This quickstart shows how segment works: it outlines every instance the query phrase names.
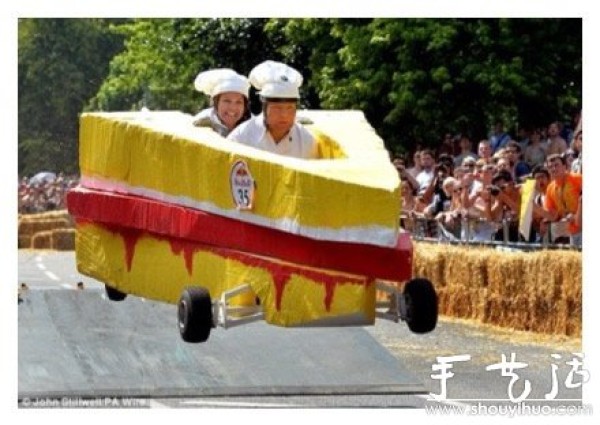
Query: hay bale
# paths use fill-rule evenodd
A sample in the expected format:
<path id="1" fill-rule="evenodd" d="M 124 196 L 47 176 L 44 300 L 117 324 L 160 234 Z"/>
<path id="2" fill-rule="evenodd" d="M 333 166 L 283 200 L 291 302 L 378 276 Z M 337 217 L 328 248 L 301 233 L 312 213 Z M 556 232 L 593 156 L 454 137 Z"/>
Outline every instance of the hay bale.
<path id="1" fill-rule="evenodd" d="M 52 249 L 65 251 L 66 250 L 74 250 L 75 246 L 75 235 L 76 231 L 73 229 L 60 229 L 52 231 L 51 243 Z"/>
<path id="2" fill-rule="evenodd" d="M 52 245 L 52 231 L 42 231 L 44 232 L 39 232 L 34 235 L 32 239 L 32 243 L 31 247 L 34 249 L 51 249 Z"/>
<path id="3" fill-rule="evenodd" d="M 19 235 L 18 238 L 18 249 L 27 249 L 31 247 L 32 239 L 31 235 Z"/>
<path id="4" fill-rule="evenodd" d="M 431 279 L 438 293 L 440 314 L 469 319 L 474 319 L 489 324 L 523 330 L 579 337 L 581 333 L 582 303 L 582 257 L 579 251 L 545 251 L 520 253 L 499 251 L 491 248 L 443 245 L 418 241 L 415 245 L 413 274 Z"/>
<path id="5" fill-rule="evenodd" d="M 56 229 L 73 228 L 72 222 L 65 218 L 47 218 L 25 217 L 19 222 L 18 229 L 18 234 L 25 236 L 32 236 L 38 232 L 51 231 Z"/>
<path id="6" fill-rule="evenodd" d="M 443 254 L 443 245 L 420 242 L 416 242 L 412 245 L 414 249 L 412 274 L 416 277 L 427 278 L 438 287 L 445 286 L 444 273 L 445 264 L 444 262 L 445 258 Z"/>

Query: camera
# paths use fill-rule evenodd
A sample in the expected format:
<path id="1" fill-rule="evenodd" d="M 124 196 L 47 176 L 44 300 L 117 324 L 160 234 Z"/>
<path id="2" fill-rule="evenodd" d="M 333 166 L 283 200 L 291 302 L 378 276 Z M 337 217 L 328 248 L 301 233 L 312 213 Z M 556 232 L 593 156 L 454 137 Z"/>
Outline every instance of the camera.
<path id="1" fill-rule="evenodd" d="M 500 194 L 501 189 L 497 186 L 493 185 L 488 187 L 488 190 L 492 196 L 496 196 Z"/>

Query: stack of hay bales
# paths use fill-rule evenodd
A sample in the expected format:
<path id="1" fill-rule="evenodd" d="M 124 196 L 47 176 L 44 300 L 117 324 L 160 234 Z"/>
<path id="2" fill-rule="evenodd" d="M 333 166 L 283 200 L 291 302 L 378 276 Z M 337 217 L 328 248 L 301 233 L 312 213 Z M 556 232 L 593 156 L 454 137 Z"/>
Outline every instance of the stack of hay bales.
<path id="1" fill-rule="evenodd" d="M 75 233 L 73 219 L 65 209 L 60 211 L 53 211 L 35 214 L 20 215 L 18 221 L 18 248 L 66 250 L 73 250 Z"/>
<path id="2" fill-rule="evenodd" d="M 438 293 L 440 314 L 461 318 L 473 319 L 485 323 L 522 330 L 577 337 L 581 336 L 582 302 L 582 259 L 580 251 L 544 251 L 520 253 L 499 251 L 491 248 L 457 246 L 415 242 L 413 275 L 430 279 L 434 284 Z"/>

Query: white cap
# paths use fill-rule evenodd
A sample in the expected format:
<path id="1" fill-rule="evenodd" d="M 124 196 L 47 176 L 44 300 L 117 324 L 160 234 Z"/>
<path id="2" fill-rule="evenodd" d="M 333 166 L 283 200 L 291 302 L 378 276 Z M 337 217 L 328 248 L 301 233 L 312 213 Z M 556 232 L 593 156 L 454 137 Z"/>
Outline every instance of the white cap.
<path id="1" fill-rule="evenodd" d="M 209 70 L 199 73 L 195 80 L 194 85 L 197 90 L 210 96 L 211 97 L 227 92 L 232 92 L 239 93 L 248 98 L 248 93 L 250 85 L 247 78 L 237 73 L 231 69 L 226 68 Z"/>
<path id="2" fill-rule="evenodd" d="M 259 94 L 264 98 L 285 98 L 296 99 L 300 98 L 299 89 L 303 81 L 303 77 L 298 71 L 291 67 L 282 63 L 268 60 L 260 64 L 253 68 L 249 75 L 249 79 L 251 83 L 256 89 L 260 90 Z"/>

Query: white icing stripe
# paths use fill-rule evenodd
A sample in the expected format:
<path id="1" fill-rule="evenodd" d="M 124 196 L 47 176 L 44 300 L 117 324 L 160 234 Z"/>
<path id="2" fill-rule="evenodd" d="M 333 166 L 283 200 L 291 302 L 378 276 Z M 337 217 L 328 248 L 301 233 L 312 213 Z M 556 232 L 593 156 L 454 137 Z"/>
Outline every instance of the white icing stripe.
<path id="1" fill-rule="evenodd" d="M 94 177 L 82 176 L 80 183 L 85 188 L 124 194 L 129 194 L 141 196 L 163 202 L 196 209 L 210 213 L 257 225 L 309 237 L 313 239 L 341 242 L 361 243 L 387 247 L 395 247 L 397 242 L 397 233 L 392 229 L 377 225 L 346 227 L 339 229 L 320 227 L 303 226 L 296 221 L 288 218 L 278 219 L 271 219 L 245 211 L 241 212 L 235 209 L 224 210 L 209 202 L 202 202 L 183 196 L 168 195 L 163 192 L 141 187 L 136 187 L 112 180 Z"/>

